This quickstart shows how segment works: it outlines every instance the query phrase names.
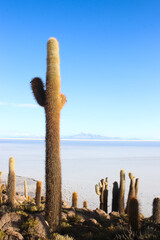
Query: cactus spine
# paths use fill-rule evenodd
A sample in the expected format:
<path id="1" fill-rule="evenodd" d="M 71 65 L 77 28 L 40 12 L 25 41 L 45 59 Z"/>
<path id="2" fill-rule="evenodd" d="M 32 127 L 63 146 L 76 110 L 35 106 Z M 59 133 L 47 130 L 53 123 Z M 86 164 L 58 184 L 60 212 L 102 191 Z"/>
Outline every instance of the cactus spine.
<path id="1" fill-rule="evenodd" d="M 41 181 L 37 181 L 36 188 L 36 196 L 35 200 L 37 208 L 38 207 L 40 207 L 41 203 Z"/>
<path id="2" fill-rule="evenodd" d="M 100 184 L 96 184 L 95 187 L 96 194 L 100 196 L 100 209 L 105 210 L 103 211 L 108 212 L 108 178 L 105 179 L 107 180 L 101 179 L 99 183 Z"/>
<path id="3" fill-rule="evenodd" d="M 118 202 L 119 208 L 119 212 L 120 214 L 124 214 L 124 201 L 125 187 L 125 172 L 126 171 L 122 170 L 120 172 L 120 181 L 119 194 L 119 198 Z"/>
<path id="4" fill-rule="evenodd" d="M 24 184 L 24 194 L 26 199 L 28 199 L 28 195 L 27 186 L 27 181 L 25 179 Z"/>
<path id="5" fill-rule="evenodd" d="M 132 197 L 129 202 L 128 211 L 129 224 L 134 232 L 138 234 L 140 229 L 139 213 L 139 205 L 138 200 L 134 197 Z"/>
<path id="6" fill-rule="evenodd" d="M 72 207 L 77 208 L 78 204 L 78 196 L 77 192 L 73 192 L 72 197 Z"/>
<path id="7" fill-rule="evenodd" d="M 87 201 L 84 201 L 83 204 L 83 208 L 88 208 L 88 204 Z"/>
<path id="8" fill-rule="evenodd" d="M 119 194 L 118 189 L 118 182 L 115 181 L 113 184 L 112 199 L 112 211 L 114 211 L 118 212 L 118 198 Z"/>
<path id="9" fill-rule="evenodd" d="M 31 82 L 32 88 L 35 98 L 41 107 L 42 105 L 45 109 L 46 117 L 46 175 L 46 194 L 45 217 L 49 224 L 51 231 L 55 231 L 59 229 L 60 225 L 61 213 L 61 172 L 60 149 L 60 111 L 65 103 L 66 99 L 64 95 L 60 93 L 60 83 L 59 54 L 59 50 L 58 41 L 54 38 L 50 38 L 47 45 L 47 63 L 46 86 L 46 90 L 44 90 L 44 86 L 42 80 L 39 78 L 34 78 Z"/>
<path id="10" fill-rule="evenodd" d="M 153 203 L 153 221 L 157 224 L 159 224 L 160 222 L 160 198 L 154 198 Z"/>
<path id="11" fill-rule="evenodd" d="M 12 156 L 9 160 L 9 167 L 8 182 L 8 191 L 7 189 L 8 196 L 8 200 L 9 204 L 13 207 L 15 207 L 16 203 L 15 197 L 16 195 L 16 182 L 15 167 L 15 161 L 13 157 Z"/>

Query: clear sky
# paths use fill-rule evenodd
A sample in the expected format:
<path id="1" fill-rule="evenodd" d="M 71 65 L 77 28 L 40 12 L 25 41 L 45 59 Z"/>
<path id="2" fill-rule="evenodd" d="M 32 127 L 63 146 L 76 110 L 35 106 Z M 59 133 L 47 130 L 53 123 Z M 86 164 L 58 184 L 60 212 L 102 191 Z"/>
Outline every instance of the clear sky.
<path id="1" fill-rule="evenodd" d="M 0 137 L 19 137 L 23 136 L 34 137 L 40 137 L 45 135 L 45 120 L 44 109 L 38 106 L 31 91 L 30 84 L 31 79 L 37 76 L 42 78 L 45 83 L 46 67 L 46 45 L 49 37 L 56 37 L 59 42 L 60 48 L 61 92 L 67 96 L 67 103 L 61 112 L 61 136 L 69 136 L 82 132 L 86 132 L 111 137 L 155 139 L 160 139 L 160 1 L 152 0 L 57 0 L 48 1 L 26 0 L 10 0 L 4 1 L 0 0 Z"/>

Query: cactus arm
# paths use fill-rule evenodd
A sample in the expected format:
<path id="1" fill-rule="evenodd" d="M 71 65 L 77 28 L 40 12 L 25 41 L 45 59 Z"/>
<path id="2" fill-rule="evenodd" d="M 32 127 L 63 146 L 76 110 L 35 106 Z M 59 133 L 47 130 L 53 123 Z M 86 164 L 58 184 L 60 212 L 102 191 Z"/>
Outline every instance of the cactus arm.
<path id="1" fill-rule="evenodd" d="M 41 79 L 39 78 L 34 78 L 31 82 L 31 87 L 35 98 L 38 104 L 43 107 L 45 106 L 45 92 L 43 83 Z"/>
<path id="2" fill-rule="evenodd" d="M 61 94 L 61 104 L 60 108 L 61 110 L 67 101 L 66 96 L 63 94 Z"/>
<path id="3" fill-rule="evenodd" d="M 101 195 L 100 190 L 98 184 L 96 184 L 95 187 L 96 194 L 100 196 Z"/>

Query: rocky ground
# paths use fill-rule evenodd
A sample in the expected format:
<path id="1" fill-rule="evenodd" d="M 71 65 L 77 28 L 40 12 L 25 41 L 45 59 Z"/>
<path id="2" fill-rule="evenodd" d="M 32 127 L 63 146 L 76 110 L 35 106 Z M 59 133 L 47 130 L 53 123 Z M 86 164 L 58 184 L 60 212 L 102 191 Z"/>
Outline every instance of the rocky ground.
<path id="1" fill-rule="evenodd" d="M 27 201 L 23 195 L 17 194 L 16 198 L 18 205 L 14 210 L 10 208 L 7 204 L 7 196 L 5 190 L 4 190 L 2 195 L 3 203 L 0 207 L 0 240 L 27 240 L 31 239 L 44 240 L 50 239 L 61 240 L 73 239 L 78 240 L 95 240 L 99 239 L 106 240 L 114 239 L 115 240 L 122 239 L 126 239 L 130 240 L 135 239 L 160 239 L 160 224 L 153 223 L 152 218 L 145 218 L 142 216 L 140 216 L 140 232 L 138 235 L 133 232 L 130 227 L 128 223 L 128 219 L 127 215 L 119 215 L 119 213 L 115 212 L 108 214 L 103 211 L 99 209 L 93 210 L 86 208 L 73 208 L 68 206 L 66 202 L 63 202 L 62 209 L 62 219 L 61 228 L 58 233 L 50 234 L 49 227 L 47 223 L 44 218 L 44 208 L 45 200 L 42 196 L 42 202 L 39 208 L 36 207 L 34 199 Z M 61 236 L 64 235 L 65 237 Z"/>

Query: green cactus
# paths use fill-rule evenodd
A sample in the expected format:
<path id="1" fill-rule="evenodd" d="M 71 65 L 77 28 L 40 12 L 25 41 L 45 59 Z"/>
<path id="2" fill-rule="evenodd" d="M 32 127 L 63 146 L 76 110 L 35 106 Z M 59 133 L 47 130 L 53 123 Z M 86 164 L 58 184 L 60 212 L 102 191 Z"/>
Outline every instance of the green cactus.
<path id="1" fill-rule="evenodd" d="M 101 179 L 102 180 L 98 183 L 100 184 L 96 184 L 95 187 L 96 194 L 100 196 L 100 209 L 105 210 L 103 211 L 108 212 L 108 185 L 109 187 L 108 182 L 108 178 L 105 179 L 107 180 Z"/>
<path id="2" fill-rule="evenodd" d="M 77 192 L 73 192 L 72 197 L 72 206 L 73 208 L 77 208 L 78 204 L 78 196 Z"/>
<path id="3" fill-rule="evenodd" d="M 113 184 L 112 199 L 112 211 L 114 211 L 118 212 L 118 202 L 119 194 L 118 187 L 118 183 L 116 180 Z"/>
<path id="4" fill-rule="evenodd" d="M 139 212 L 139 203 L 137 199 L 138 198 L 132 197 L 129 201 L 128 214 L 129 224 L 134 232 L 138 234 L 140 229 L 140 225 Z"/>
<path id="5" fill-rule="evenodd" d="M 154 198 L 153 203 L 153 221 L 157 224 L 159 224 L 160 222 L 160 198 Z"/>
<path id="6" fill-rule="evenodd" d="M 51 231 L 55 231 L 59 229 L 60 225 L 61 213 L 61 172 L 60 149 L 60 111 L 65 103 L 66 99 L 64 95 L 60 93 L 60 80 L 59 57 L 59 50 L 58 41 L 54 38 L 50 38 L 47 45 L 47 63 L 46 86 L 46 90 L 44 90 L 44 86 L 42 80 L 39 78 L 34 78 L 31 82 L 32 89 L 35 97 L 40 106 L 44 107 L 46 115 L 46 175 L 46 194 L 45 217 L 49 224 Z"/>
<path id="7" fill-rule="evenodd" d="M 9 167 L 8 182 L 8 187 L 7 191 L 8 197 L 8 203 L 14 208 L 16 204 L 15 195 L 16 197 L 16 182 L 15 167 L 15 161 L 13 157 L 12 156 L 9 160 Z"/>
<path id="8" fill-rule="evenodd" d="M 124 214 L 125 210 L 124 205 L 124 201 L 125 187 L 125 171 L 122 169 L 120 172 L 120 180 L 119 195 L 118 204 L 119 212 L 120 214 Z"/>
<path id="9" fill-rule="evenodd" d="M 36 195 L 35 200 L 37 208 L 38 207 L 40 207 L 41 203 L 41 184 L 42 186 L 41 181 L 37 181 L 36 188 Z"/>

